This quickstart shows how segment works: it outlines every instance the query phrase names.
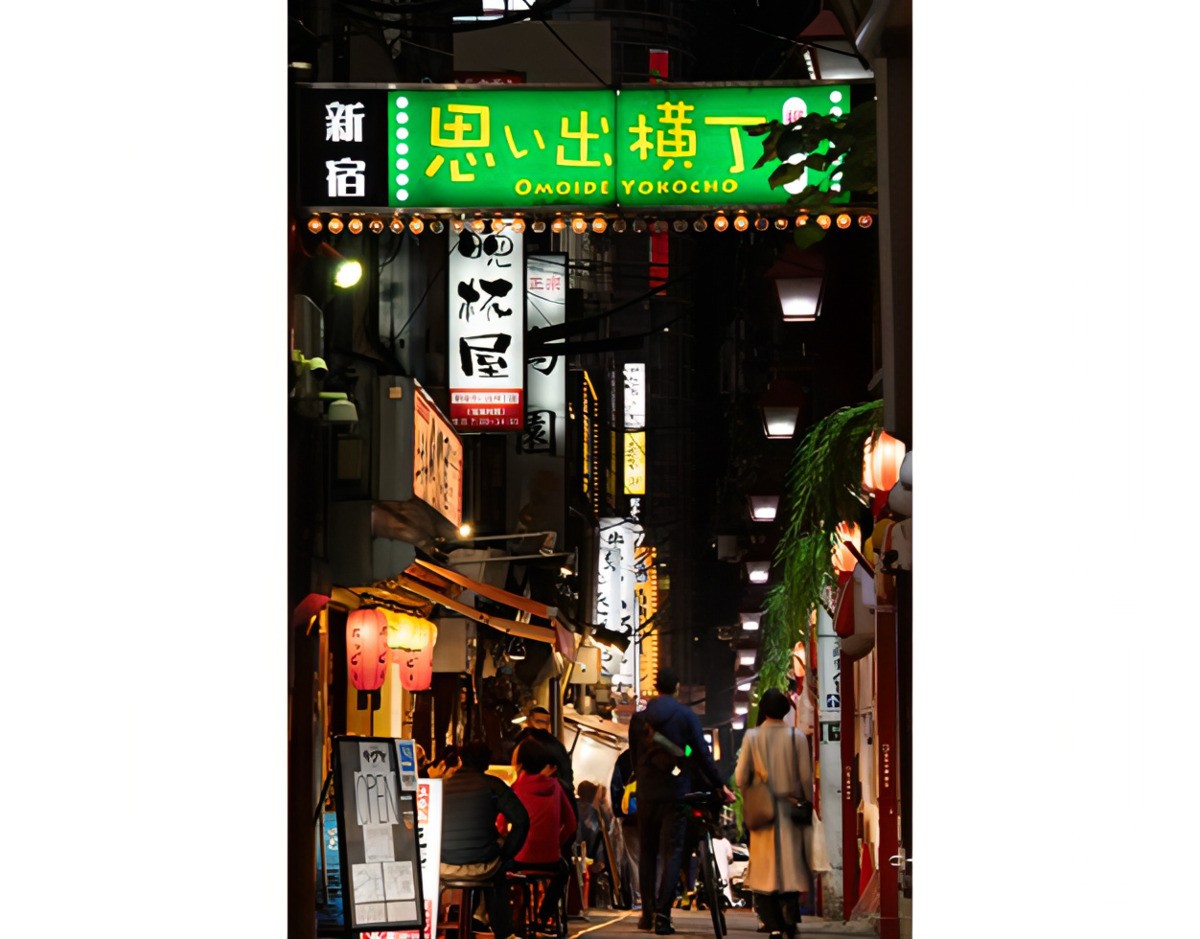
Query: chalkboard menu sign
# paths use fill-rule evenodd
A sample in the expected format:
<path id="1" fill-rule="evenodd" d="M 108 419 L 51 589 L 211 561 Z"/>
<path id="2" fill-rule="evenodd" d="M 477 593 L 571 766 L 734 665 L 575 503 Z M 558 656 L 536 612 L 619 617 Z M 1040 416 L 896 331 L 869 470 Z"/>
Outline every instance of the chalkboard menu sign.
<path id="1" fill-rule="evenodd" d="M 415 793 L 402 790 L 395 741 L 390 738 L 360 737 L 336 737 L 335 742 L 335 792 L 338 818 L 339 846 L 347 931 L 423 928 L 425 915 L 421 881 Z"/>

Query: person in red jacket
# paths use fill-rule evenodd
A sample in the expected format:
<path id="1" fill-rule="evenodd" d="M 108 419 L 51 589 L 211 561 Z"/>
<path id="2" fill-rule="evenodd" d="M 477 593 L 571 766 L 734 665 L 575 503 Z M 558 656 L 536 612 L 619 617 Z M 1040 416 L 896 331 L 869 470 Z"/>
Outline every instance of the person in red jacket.
<path id="1" fill-rule="evenodd" d="M 528 738 L 520 743 L 514 755 L 519 775 L 511 788 L 528 812 L 529 828 L 524 843 L 514 859 L 514 870 L 552 871 L 556 876 L 547 885 L 538 913 L 539 931 L 548 931 L 548 924 L 557 911 L 570 874 L 563 861 L 563 848 L 572 841 L 576 830 L 576 816 L 562 787 L 554 776 L 553 754 L 536 739 Z M 505 824 L 504 819 L 498 819 L 497 824 L 502 829 Z"/>

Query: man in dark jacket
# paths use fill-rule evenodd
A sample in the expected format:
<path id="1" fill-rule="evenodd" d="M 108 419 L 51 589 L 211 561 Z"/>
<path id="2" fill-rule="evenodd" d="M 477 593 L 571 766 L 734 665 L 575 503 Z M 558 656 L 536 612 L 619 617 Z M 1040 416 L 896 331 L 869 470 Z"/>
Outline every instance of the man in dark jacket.
<path id="1" fill-rule="evenodd" d="M 637 811 L 640 845 L 639 872 L 642 912 L 637 926 L 641 929 L 653 929 L 656 935 L 669 935 L 675 932 L 670 920 L 670 913 L 683 862 L 689 808 L 680 801 L 685 794 L 696 791 L 719 792 L 727 803 L 734 802 L 734 794 L 723 784 L 703 735 L 703 730 L 696 713 L 676 699 L 679 678 L 671 668 L 663 667 L 657 673 L 655 686 L 659 694 L 650 700 L 644 710 L 636 713 L 630 723 L 629 738 L 637 779 Z M 647 724 L 687 756 L 675 759 L 664 746 L 646 743 L 643 736 Z M 662 859 L 662 872 L 656 886 L 655 875 L 660 854 Z"/>
<path id="2" fill-rule="evenodd" d="M 444 800 L 440 873 L 443 878 L 478 880 L 485 884 L 484 899 L 495 939 L 508 939 L 513 935 L 510 903 L 505 894 L 505 874 L 512 860 L 522 847 L 529 829 L 529 816 L 521 801 L 501 779 L 485 773 L 492 760 L 487 743 L 477 742 L 466 745 L 460 752 L 461 766 L 443 785 Z M 497 838 L 497 815 L 503 815 L 512 826 L 502 841 Z"/>

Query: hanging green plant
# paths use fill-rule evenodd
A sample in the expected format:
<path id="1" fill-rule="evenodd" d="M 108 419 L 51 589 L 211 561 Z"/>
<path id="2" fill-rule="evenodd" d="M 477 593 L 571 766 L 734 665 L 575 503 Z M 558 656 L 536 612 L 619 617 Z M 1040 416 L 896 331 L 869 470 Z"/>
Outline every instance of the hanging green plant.
<path id="1" fill-rule="evenodd" d="M 836 581 L 831 552 L 837 542 L 836 525 L 843 520 L 853 520 L 869 502 L 862 488 L 864 446 L 868 439 L 875 440 L 882 431 L 883 407 L 881 400 L 839 409 L 815 424 L 797 446 L 787 473 L 781 511 L 786 524 L 775 553 L 773 568 L 780 574 L 778 582 L 767 592 L 762 623 L 758 679 L 747 719 L 752 727 L 760 695 L 769 688 L 786 689 L 792 648 L 797 641 L 808 641 L 810 616 Z"/>
<path id="2" fill-rule="evenodd" d="M 878 164 L 876 134 L 876 108 L 873 100 L 856 105 L 848 114 L 836 115 L 808 114 L 787 125 L 775 120 L 746 129 L 751 136 L 763 136 L 763 153 L 755 165 L 756 169 L 772 161 L 778 161 L 769 178 L 773 189 L 793 182 L 810 170 L 824 174 L 819 184 L 806 186 L 802 191 L 789 197 L 786 204 L 792 211 L 831 214 L 846 212 L 853 214 L 876 209 L 878 204 Z M 818 226 L 811 223 L 795 230 L 797 246 L 807 247 L 821 239 L 826 232 Z"/>

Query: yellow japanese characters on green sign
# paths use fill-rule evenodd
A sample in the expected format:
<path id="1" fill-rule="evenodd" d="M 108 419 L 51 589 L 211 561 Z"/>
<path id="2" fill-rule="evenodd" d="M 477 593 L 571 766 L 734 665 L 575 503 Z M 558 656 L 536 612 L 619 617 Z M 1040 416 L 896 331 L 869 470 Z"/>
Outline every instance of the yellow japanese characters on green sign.
<path id="1" fill-rule="evenodd" d="M 740 206 L 783 203 L 792 193 L 824 181 L 814 170 L 785 188 L 772 189 L 768 181 L 772 165 L 754 169 L 763 138 L 751 136 L 745 128 L 775 119 L 786 123 L 808 113 L 835 114 L 849 111 L 849 85 L 723 87 L 664 85 L 620 91 L 558 88 L 410 89 L 391 91 L 388 96 L 389 206 L 400 209 L 442 209 L 490 207 Z"/>

